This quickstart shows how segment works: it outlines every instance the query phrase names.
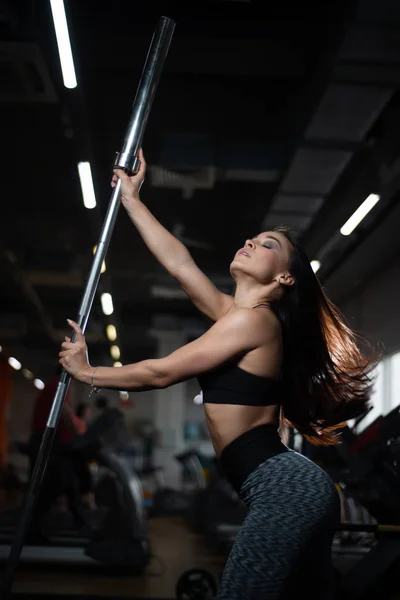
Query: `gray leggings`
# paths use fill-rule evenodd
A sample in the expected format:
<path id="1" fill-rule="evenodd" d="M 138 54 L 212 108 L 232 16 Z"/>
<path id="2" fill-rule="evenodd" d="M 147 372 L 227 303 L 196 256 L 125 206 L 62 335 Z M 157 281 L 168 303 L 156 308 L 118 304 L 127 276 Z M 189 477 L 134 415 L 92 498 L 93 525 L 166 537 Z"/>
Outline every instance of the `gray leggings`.
<path id="1" fill-rule="evenodd" d="M 308 600 L 330 600 L 335 597 L 331 561 L 331 548 L 334 532 L 340 518 L 340 501 L 333 482 L 322 469 L 305 457 L 293 451 L 289 451 L 270 458 L 257 467 L 246 479 L 240 490 L 240 496 L 249 510 L 228 558 L 219 587 L 217 600 L 293 600 L 304 592 Z"/>

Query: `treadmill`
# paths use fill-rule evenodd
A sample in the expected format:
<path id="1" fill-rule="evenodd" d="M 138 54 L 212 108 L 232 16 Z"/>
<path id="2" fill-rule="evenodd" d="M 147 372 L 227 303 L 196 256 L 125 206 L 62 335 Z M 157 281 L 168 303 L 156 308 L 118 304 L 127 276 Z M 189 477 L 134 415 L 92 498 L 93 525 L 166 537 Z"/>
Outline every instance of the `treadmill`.
<path id="1" fill-rule="evenodd" d="M 85 434 L 77 438 L 75 447 L 87 452 L 88 461 L 95 458 L 101 470 L 108 480 L 108 490 L 111 494 L 111 505 L 98 526 L 86 537 L 72 531 L 46 531 L 46 536 L 49 540 L 49 544 L 32 545 L 28 543 L 22 549 L 20 562 L 25 563 L 67 564 L 76 566 L 85 565 L 126 569 L 141 573 L 148 564 L 150 557 L 147 532 L 147 517 L 143 500 L 143 492 L 141 482 L 133 467 L 131 459 L 123 453 L 127 450 L 130 438 L 122 411 L 111 409 L 102 415 L 90 426 Z M 16 524 L 0 528 L 0 562 L 6 561 L 10 552 L 13 534 L 16 530 Z"/>

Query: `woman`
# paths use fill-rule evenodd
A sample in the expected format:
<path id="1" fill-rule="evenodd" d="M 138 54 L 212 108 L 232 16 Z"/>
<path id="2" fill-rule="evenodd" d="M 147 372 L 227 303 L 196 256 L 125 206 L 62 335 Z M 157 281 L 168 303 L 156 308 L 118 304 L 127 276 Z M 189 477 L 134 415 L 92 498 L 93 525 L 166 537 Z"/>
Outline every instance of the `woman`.
<path id="1" fill-rule="evenodd" d="M 139 391 L 166 387 L 197 376 L 202 388 L 206 421 L 216 453 L 227 477 L 250 509 L 228 559 L 217 596 L 220 600 L 293 598 L 303 588 L 309 598 L 330 598 L 332 591 L 330 554 L 333 535 L 339 519 L 339 501 L 334 484 L 325 472 L 309 460 L 284 446 L 278 434 L 279 420 L 294 427 L 315 444 L 336 444 L 339 440 L 337 430 L 344 421 L 365 411 L 371 390 L 369 373 L 375 364 L 360 353 L 355 336 L 343 322 L 338 312 L 325 296 L 305 254 L 283 228 L 266 232 L 246 241 L 231 263 L 230 272 L 236 284 L 234 297 L 221 293 L 195 264 L 187 249 L 160 224 L 140 200 L 139 191 L 147 168 L 141 151 L 141 166 L 137 176 L 129 177 L 119 169 L 115 171 L 112 186 L 121 178 L 121 200 L 147 246 L 156 258 L 180 284 L 197 308 L 215 323 L 204 335 L 163 358 L 146 360 L 118 368 L 91 366 L 88 360 L 85 339 L 76 323 L 68 321 L 77 334 L 75 345 L 66 338 L 60 353 L 60 362 L 71 375 L 82 382 L 99 387 Z"/>

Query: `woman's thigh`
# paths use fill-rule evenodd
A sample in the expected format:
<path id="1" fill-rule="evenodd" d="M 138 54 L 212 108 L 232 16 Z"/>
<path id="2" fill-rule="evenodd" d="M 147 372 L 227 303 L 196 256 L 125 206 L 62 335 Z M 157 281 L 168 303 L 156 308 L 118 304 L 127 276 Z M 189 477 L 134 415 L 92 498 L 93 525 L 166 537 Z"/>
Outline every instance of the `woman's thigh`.
<path id="1" fill-rule="evenodd" d="M 333 484 L 319 468 L 293 453 L 291 457 L 286 454 L 272 458 L 250 475 L 243 487 L 243 497 L 248 502 L 249 510 L 227 561 L 221 581 L 218 600 L 235 600 L 241 598 L 248 600 L 267 600 L 288 598 L 301 587 L 310 599 L 315 590 L 315 596 L 321 600 L 328 596 L 325 587 L 331 571 L 330 552 L 333 535 L 339 512 L 339 503 Z"/>

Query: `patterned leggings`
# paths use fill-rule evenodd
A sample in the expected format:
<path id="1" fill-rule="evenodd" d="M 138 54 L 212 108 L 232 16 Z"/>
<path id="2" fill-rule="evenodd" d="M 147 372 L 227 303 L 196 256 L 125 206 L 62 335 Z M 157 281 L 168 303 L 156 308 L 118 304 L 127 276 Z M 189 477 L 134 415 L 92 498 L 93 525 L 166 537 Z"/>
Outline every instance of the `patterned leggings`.
<path id="1" fill-rule="evenodd" d="M 257 467 L 246 479 L 240 490 L 240 496 L 249 510 L 228 558 L 221 580 L 217 600 L 293 600 L 304 593 L 308 600 L 330 600 L 335 597 L 331 561 L 331 548 L 334 532 L 340 518 L 340 504 L 338 494 L 332 481 L 322 469 L 305 457 L 293 451 L 289 451 L 270 458 Z"/>

